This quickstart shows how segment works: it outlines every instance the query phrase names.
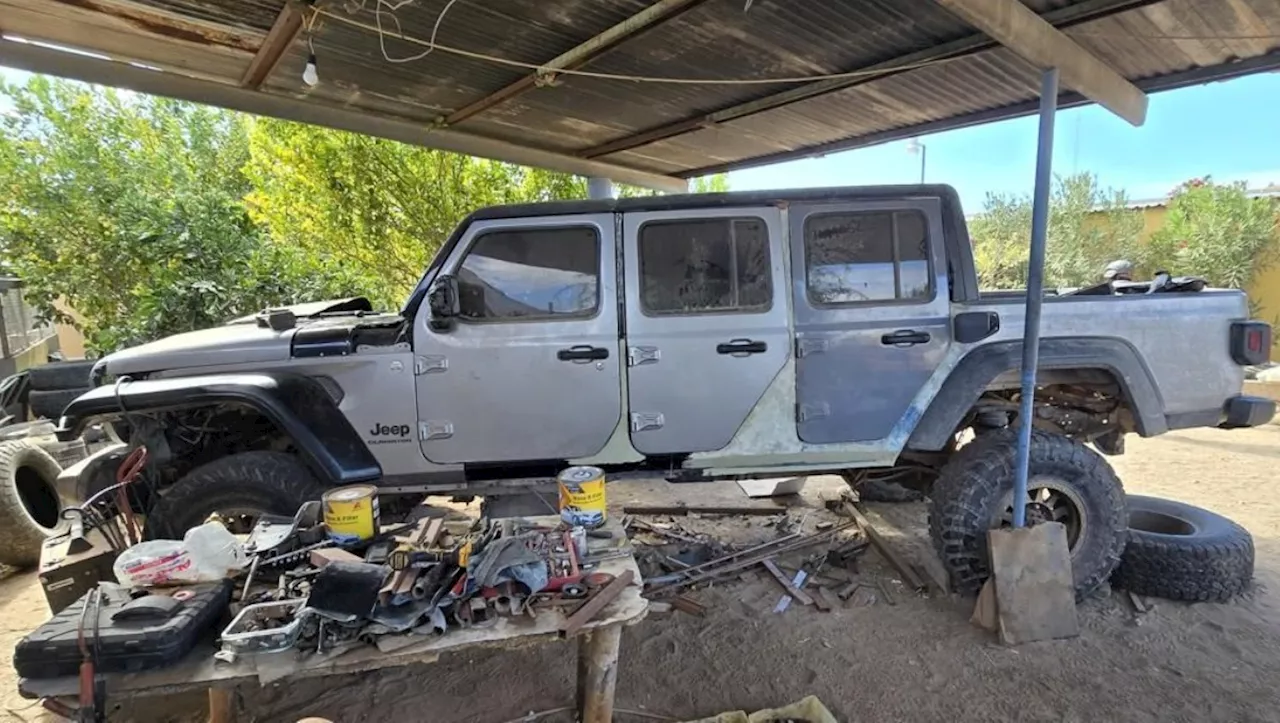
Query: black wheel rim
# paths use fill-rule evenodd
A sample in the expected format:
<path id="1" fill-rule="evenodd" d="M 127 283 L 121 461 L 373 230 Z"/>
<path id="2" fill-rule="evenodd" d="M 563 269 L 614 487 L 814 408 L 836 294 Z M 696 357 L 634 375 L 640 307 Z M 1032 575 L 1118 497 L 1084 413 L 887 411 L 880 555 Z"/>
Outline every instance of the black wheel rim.
<path id="1" fill-rule="evenodd" d="M 1074 556 L 1087 530 L 1087 521 L 1083 501 L 1077 492 L 1066 480 L 1052 475 L 1034 475 L 1028 482 L 1028 496 L 1025 503 L 1027 527 L 1051 521 L 1061 522 L 1065 527 L 1070 551 Z M 992 517 L 991 527 L 1003 529 L 1013 527 L 1013 493 L 1011 489 L 1003 498 Z"/>

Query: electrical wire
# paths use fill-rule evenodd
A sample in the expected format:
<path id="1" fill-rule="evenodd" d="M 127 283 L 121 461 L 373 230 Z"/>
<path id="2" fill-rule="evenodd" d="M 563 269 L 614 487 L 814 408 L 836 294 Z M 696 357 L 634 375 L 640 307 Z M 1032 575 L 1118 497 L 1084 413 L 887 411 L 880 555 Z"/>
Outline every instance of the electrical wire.
<path id="1" fill-rule="evenodd" d="M 796 84 L 867 77 L 940 65 L 969 57 L 962 55 L 878 68 L 819 75 L 760 78 L 699 78 L 637 75 L 551 67 L 542 64 L 525 62 L 462 49 L 437 42 L 438 32 L 445 15 L 458 0 L 450 0 L 437 17 L 428 41 L 404 33 L 395 11 L 416 0 L 376 0 L 374 11 L 375 24 L 370 24 L 318 7 L 312 7 L 311 27 L 316 16 L 323 16 L 349 26 L 378 34 L 380 49 L 385 60 L 394 63 L 406 63 L 425 58 L 435 50 L 480 61 L 542 73 L 641 83 L 684 85 L 763 85 Z M 1280 39 L 1280 34 L 1234 35 L 1147 35 L 1128 33 L 1112 33 L 1068 30 L 1069 35 L 1128 40 L 1188 40 L 1211 41 Z M 392 36 L 404 42 L 427 48 L 423 53 L 395 59 L 386 51 L 385 38 L 389 34 L 382 24 L 382 13 L 389 14 L 396 28 Z M 352 9 L 357 11 L 366 9 L 366 2 L 361 2 Z"/>
<path id="2" fill-rule="evenodd" d="M 645 76 L 560 68 L 509 59 L 457 48 L 434 41 L 435 29 L 432 40 L 424 40 L 401 32 L 394 36 L 405 42 L 428 48 L 428 52 L 420 55 L 424 57 L 433 49 L 467 58 L 549 74 L 568 75 L 601 79 L 645 83 L 688 85 L 768 85 L 805 83 L 827 80 L 835 80 L 882 75 L 887 72 L 895 72 L 939 65 L 960 59 L 965 56 L 930 60 L 875 69 L 820 75 L 741 79 L 694 78 Z M 312 14 L 323 16 L 349 26 L 378 34 L 384 57 L 390 62 L 408 62 L 417 58 L 394 59 L 386 56 L 384 41 L 385 31 L 379 26 L 359 21 L 315 6 Z M 438 31 L 440 17 L 435 27 Z M 378 0 L 382 3 L 388 0 Z"/>

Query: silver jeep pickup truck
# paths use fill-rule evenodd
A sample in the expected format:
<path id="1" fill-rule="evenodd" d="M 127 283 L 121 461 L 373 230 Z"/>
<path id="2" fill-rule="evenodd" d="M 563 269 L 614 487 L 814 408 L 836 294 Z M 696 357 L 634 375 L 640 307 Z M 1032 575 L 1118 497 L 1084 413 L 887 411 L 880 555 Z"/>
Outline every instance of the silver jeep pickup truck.
<path id="1" fill-rule="evenodd" d="M 59 428 L 66 437 L 107 418 L 150 451 L 148 532 L 176 536 L 214 511 L 289 513 L 330 486 L 370 481 L 391 494 L 436 491 L 487 494 L 551 476 L 569 464 L 596 464 L 616 479 L 639 474 L 684 481 L 837 473 L 856 485 L 930 493 L 934 540 L 957 589 L 972 590 L 986 575 L 984 532 L 1010 514 L 1024 293 L 979 291 L 964 215 L 953 188 L 926 185 L 675 196 L 492 207 L 469 215 L 446 242 L 399 313 L 379 313 L 361 298 L 279 309 L 110 354 L 92 370 L 94 389 L 67 406 Z M 1087 590 L 1109 576 L 1124 545 L 1127 517 L 1123 490 L 1100 453 L 1119 454 L 1126 434 L 1151 436 L 1182 427 L 1252 427 L 1272 418 L 1274 403 L 1241 395 L 1244 366 L 1265 360 L 1271 349 L 1270 326 L 1250 319 L 1244 294 L 1165 277 L 1149 283 L 1119 283 L 1049 295 L 1044 306 L 1028 519 L 1056 519 L 1068 525 L 1078 589 Z M 107 483 L 123 449 L 84 462 L 68 476 L 67 495 L 82 498 Z"/>

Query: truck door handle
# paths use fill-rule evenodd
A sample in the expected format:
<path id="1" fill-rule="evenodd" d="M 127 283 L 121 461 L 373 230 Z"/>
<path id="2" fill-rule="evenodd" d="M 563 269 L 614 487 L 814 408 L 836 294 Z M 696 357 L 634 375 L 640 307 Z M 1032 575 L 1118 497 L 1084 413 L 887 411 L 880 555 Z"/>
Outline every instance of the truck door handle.
<path id="1" fill-rule="evenodd" d="M 718 354 L 727 355 L 733 355 L 742 354 L 747 355 L 767 352 L 767 343 L 763 341 L 757 341 L 743 338 L 741 339 L 734 339 L 729 342 L 717 344 L 716 350 Z"/>
<path id="2" fill-rule="evenodd" d="M 898 330 L 881 336 L 881 344 L 903 347 L 927 343 L 931 340 L 931 335 L 927 332 L 912 330 Z"/>
<path id="3" fill-rule="evenodd" d="M 582 362 L 607 359 L 609 355 L 608 349 L 603 347 L 595 347 L 588 345 L 576 345 L 566 349 L 557 350 L 557 358 L 562 361 Z"/>

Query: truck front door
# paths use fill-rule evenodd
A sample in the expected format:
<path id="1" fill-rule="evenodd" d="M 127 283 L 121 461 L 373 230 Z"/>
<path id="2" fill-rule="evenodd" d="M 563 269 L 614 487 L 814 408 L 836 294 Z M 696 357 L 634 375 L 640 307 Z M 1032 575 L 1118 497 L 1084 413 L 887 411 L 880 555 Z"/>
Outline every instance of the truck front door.
<path id="1" fill-rule="evenodd" d="M 790 212 L 793 292 L 797 361 L 797 429 L 800 439 L 812 443 L 889 441 L 897 429 L 904 436 L 913 424 L 913 402 L 938 367 L 951 342 L 949 294 L 940 202 L 935 198 L 898 201 L 792 205 Z"/>
<path id="2" fill-rule="evenodd" d="M 559 460 L 589 456 L 602 450 L 622 415 L 614 221 L 612 213 L 541 218 L 480 221 L 472 223 L 440 271 L 457 279 L 457 316 L 434 325 L 426 303 L 415 320 L 414 345 L 421 446 L 426 457 L 436 463 L 460 463 Z"/>
<path id="3" fill-rule="evenodd" d="M 650 456 L 715 450 L 726 446 L 783 366 L 790 353 L 783 238 L 779 211 L 775 206 L 690 211 L 629 213 L 623 219 L 630 438 L 635 449 Z"/>

